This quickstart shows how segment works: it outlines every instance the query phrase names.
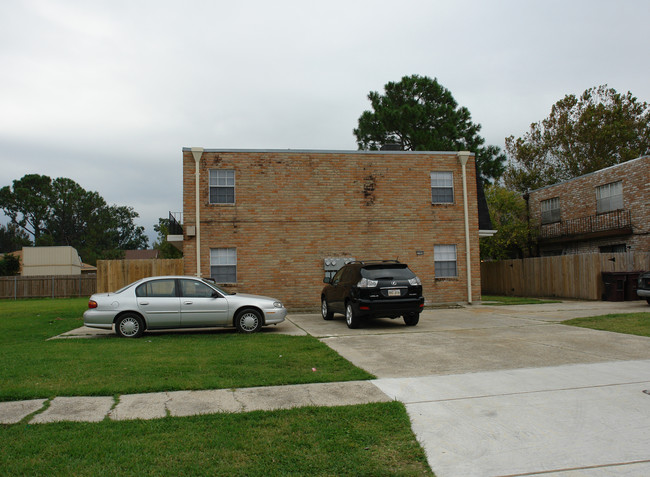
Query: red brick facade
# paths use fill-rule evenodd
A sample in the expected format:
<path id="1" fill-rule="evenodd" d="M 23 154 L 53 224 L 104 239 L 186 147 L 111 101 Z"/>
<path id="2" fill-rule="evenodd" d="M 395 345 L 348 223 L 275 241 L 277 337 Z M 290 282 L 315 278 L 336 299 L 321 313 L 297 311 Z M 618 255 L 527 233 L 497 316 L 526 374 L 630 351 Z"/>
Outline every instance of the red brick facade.
<path id="1" fill-rule="evenodd" d="M 236 284 L 223 285 L 228 290 L 268 295 L 281 299 L 290 307 L 318 307 L 323 284 L 325 257 L 353 257 L 357 260 L 396 259 L 406 263 L 422 279 L 425 297 L 428 303 L 450 303 L 468 301 L 463 198 L 462 168 L 456 153 L 374 152 L 204 150 L 200 160 L 200 184 L 199 188 L 201 276 L 210 276 L 210 248 L 237 248 Z M 187 234 L 195 225 L 195 162 L 190 148 L 183 149 L 184 256 L 186 275 L 196 275 L 196 237 Z M 480 274 L 476 182 L 474 156 L 470 155 L 466 168 L 469 216 L 472 300 L 480 300 Z M 209 173 L 211 169 L 235 171 L 235 204 L 209 204 Z M 457 278 L 435 278 L 434 245 L 456 245 Z M 430 173 L 436 171 L 453 172 L 454 203 L 432 204 Z"/>
<path id="2" fill-rule="evenodd" d="M 610 251 L 611 247 L 625 248 L 629 251 L 650 252 L 650 156 L 645 156 L 555 185 L 536 190 L 531 192 L 529 201 L 531 225 L 540 229 L 540 254 L 545 255 L 555 254 L 592 253 Z M 620 181 L 622 190 L 622 208 L 613 212 L 598 213 L 596 191 L 598 187 Z M 552 198 L 559 198 L 560 210 L 560 223 L 541 225 L 541 202 Z"/>

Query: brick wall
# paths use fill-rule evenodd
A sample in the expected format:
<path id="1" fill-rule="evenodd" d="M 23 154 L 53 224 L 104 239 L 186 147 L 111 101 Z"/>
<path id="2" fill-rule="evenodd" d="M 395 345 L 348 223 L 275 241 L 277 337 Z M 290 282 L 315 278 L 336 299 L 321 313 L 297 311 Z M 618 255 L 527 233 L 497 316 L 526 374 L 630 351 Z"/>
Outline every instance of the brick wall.
<path id="1" fill-rule="evenodd" d="M 201 271 L 203 276 L 210 276 L 210 248 L 233 247 L 237 248 L 237 284 L 225 287 L 231 290 L 273 296 L 294 307 L 318 306 L 322 287 L 324 257 L 346 256 L 361 259 L 397 259 L 407 263 L 422 280 L 425 297 L 432 304 L 467 301 L 465 239 L 464 230 L 461 167 L 455 153 L 278 151 L 219 151 L 205 150 L 200 163 Z M 470 219 L 473 300 L 480 300 L 480 277 L 477 209 L 474 159 L 471 155 L 467 165 L 467 182 Z M 235 171 L 235 205 L 209 204 L 209 169 L 229 169 Z M 190 150 L 183 151 L 184 205 L 184 232 L 195 223 L 195 163 Z M 458 279 L 434 279 L 434 245 L 456 244 Z M 451 171 L 454 175 L 454 204 L 431 204 L 430 175 L 431 171 Z M 185 235 L 184 240 L 185 274 L 196 275 L 196 238 Z"/>
<path id="2" fill-rule="evenodd" d="M 649 252 L 650 247 L 650 155 L 639 158 L 558 184 L 530 192 L 530 207 L 531 223 L 539 227 L 541 220 L 541 201 L 556 197 L 560 197 L 561 221 L 596 215 L 597 211 L 596 206 L 596 188 L 612 182 L 622 181 L 623 201 L 623 208 L 631 211 L 632 235 L 585 240 L 553 246 L 542 246 L 542 250 L 550 248 L 563 248 L 565 253 L 583 253 L 598 252 L 600 246 L 623 243 L 627 244 L 631 251 Z"/>

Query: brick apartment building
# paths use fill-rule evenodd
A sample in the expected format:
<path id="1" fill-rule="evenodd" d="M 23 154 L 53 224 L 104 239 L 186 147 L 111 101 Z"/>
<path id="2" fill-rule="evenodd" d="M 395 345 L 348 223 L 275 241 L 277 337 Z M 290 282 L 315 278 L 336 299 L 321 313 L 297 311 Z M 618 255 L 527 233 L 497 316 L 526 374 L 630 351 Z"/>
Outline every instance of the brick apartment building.
<path id="1" fill-rule="evenodd" d="M 317 307 L 328 265 L 346 260 L 397 259 L 408 264 L 422 280 L 427 303 L 450 303 L 480 300 L 479 226 L 475 164 L 473 154 L 450 152 L 268 150 L 231 150 L 183 148 L 183 249 L 186 274 L 212 277 L 227 290 L 275 296 L 291 307 Z M 466 242 L 470 251 L 468 261 Z"/>
<path id="2" fill-rule="evenodd" d="M 532 191 L 529 198 L 530 223 L 539 229 L 539 254 L 545 256 L 582 253 L 616 253 L 632 251 L 650 252 L 650 156 L 645 156 L 557 184 Z"/>

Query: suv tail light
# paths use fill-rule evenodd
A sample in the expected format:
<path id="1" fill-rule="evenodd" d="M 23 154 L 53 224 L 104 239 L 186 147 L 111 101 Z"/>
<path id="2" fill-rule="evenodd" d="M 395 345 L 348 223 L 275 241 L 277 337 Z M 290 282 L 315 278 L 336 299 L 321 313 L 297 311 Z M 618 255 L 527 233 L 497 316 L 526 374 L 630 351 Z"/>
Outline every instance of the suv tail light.
<path id="1" fill-rule="evenodd" d="M 378 286 L 378 280 L 370 280 L 366 278 L 362 278 L 358 283 L 357 286 L 360 288 L 373 288 Z"/>
<path id="2" fill-rule="evenodd" d="M 415 277 L 408 280 L 409 284 L 413 286 L 421 285 L 421 282 L 418 276 Z"/>

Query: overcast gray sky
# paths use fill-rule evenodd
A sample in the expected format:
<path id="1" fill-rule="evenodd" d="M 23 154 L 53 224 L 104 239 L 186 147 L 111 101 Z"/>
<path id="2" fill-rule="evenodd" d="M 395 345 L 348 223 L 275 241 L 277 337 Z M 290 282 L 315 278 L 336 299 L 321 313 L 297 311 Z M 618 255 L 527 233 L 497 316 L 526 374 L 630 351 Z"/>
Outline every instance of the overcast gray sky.
<path id="1" fill-rule="evenodd" d="M 71 178 L 88 190 L 98 191 L 110 204 L 133 206 L 140 215 L 139 222 L 153 238 L 153 225 L 170 211 L 182 211 L 181 147 L 232 148 L 357 149 L 352 131 L 361 113 L 369 108 L 368 91 L 382 91 L 384 84 L 414 73 L 434 78 L 451 91 L 458 103 L 468 108 L 487 143 L 503 147 L 506 135 L 523 135 L 531 124 L 547 117 L 553 104 L 568 93 L 579 94 L 589 87 L 605 84 L 650 103 L 649 0 L 440 1 L 406 0 L 251 1 L 135 0 L 2 0 L 0 10 L 0 188 L 29 173 Z"/>

